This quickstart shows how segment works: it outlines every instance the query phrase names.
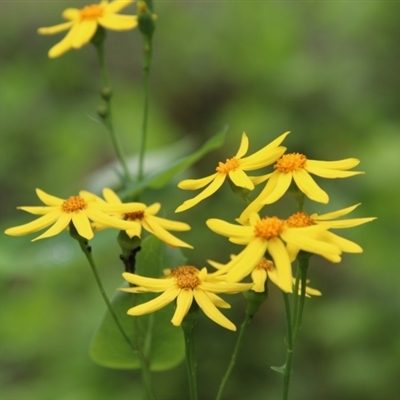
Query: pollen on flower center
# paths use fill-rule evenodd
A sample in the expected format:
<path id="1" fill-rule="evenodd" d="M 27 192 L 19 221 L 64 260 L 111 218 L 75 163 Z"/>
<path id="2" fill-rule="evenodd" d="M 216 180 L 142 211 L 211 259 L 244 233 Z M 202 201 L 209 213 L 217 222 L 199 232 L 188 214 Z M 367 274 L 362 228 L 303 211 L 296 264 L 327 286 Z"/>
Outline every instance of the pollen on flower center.
<path id="1" fill-rule="evenodd" d="M 267 217 L 262 219 L 255 225 L 254 232 L 255 236 L 266 239 L 271 239 L 279 236 L 282 232 L 284 224 L 285 222 L 276 217 Z"/>
<path id="2" fill-rule="evenodd" d="M 94 19 L 102 17 L 104 8 L 101 6 L 97 4 L 92 4 L 94 5 L 88 5 L 84 7 L 80 10 L 80 16 L 82 20 L 89 19 Z"/>
<path id="3" fill-rule="evenodd" d="M 235 157 L 231 157 L 233 158 L 228 159 L 227 158 L 225 163 L 221 162 L 220 161 L 217 167 L 216 166 L 216 171 L 220 173 L 227 174 L 231 171 L 232 171 L 239 167 L 240 163 L 240 160 Z"/>
<path id="4" fill-rule="evenodd" d="M 314 222 L 312 218 L 307 214 L 303 212 L 298 212 L 290 216 L 286 221 L 286 222 L 290 227 L 294 227 L 297 228 L 306 227 L 314 225 Z"/>
<path id="5" fill-rule="evenodd" d="M 66 200 L 62 203 L 61 207 L 64 212 L 69 213 L 70 213 L 83 210 L 87 207 L 87 203 L 86 202 L 82 197 L 78 196 L 71 196 Z"/>
<path id="6" fill-rule="evenodd" d="M 291 153 L 289 154 L 283 155 L 274 165 L 274 169 L 284 173 L 292 172 L 293 171 L 304 168 L 307 159 L 305 155 L 298 153 Z"/>
<path id="7" fill-rule="evenodd" d="M 196 267 L 190 266 L 182 266 L 172 270 L 170 275 L 176 278 L 177 284 L 180 288 L 185 289 L 193 289 L 201 284 L 201 280 L 198 276 L 199 271 Z"/>
<path id="8" fill-rule="evenodd" d="M 275 267 L 272 261 L 268 260 L 264 257 L 260 260 L 260 261 L 256 267 L 256 268 L 261 269 L 263 269 L 267 271 L 272 271 L 276 268 Z"/>
<path id="9" fill-rule="evenodd" d="M 144 211 L 135 211 L 137 212 L 126 213 L 125 216 L 126 219 L 129 220 L 133 221 L 134 220 L 142 220 L 144 217 Z"/>

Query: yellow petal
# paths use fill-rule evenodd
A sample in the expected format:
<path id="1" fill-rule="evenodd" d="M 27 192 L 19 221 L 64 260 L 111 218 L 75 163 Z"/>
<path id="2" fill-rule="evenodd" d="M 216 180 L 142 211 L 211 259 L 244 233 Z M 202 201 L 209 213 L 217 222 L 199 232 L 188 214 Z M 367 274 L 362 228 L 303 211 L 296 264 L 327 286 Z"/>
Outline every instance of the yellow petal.
<path id="1" fill-rule="evenodd" d="M 357 208 L 362 203 L 358 203 L 358 204 L 333 212 L 323 214 L 319 215 L 315 213 L 315 214 L 310 215 L 311 218 L 318 221 L 335 219 L 348 214 Z"/>
<path id="2" fill-rule="evenodd" d="M 151 278 L 135 274 L 125 272 L 122 275 L 124 279 L 128 282 L 132 284 L 137 285 L 150 292 L 156 292 L 165 291 L 169 288 L 173 287 L 175 285 L 173 279 L 167 279 Z M 126 291 L 130 290 L 130 288 L 121 288 L 120 290 Z"/>
<path id="3" fill-rule="evenodd" d="M 94 235 L 89 219 L 85 212 L 81 211 L 80 212 L 76 212 L 72 214 L 72 221 L 77 231 L 80 236 L 87 239 L 88 240 L 92 239 Z"/>
<path id="4" fill-rule="evenodd" d="M 222 299 L 222 298 L 217 295 L 213 293 L 207 292 L 207 295 L 216 307 L 228 309 L 232 308 L 231 307 L 231 305 Z"/>
<path id="5" fill-rule="evenodd" d="M 209 219 L 205 222 L 209 228 L 216 233 L 228 237 L 239 237 L 250 238 L 252 237 L 254 228 L 250 226 L 242 226 L 231 224 L 219 219 Z"/>
<path id="6" fill-rule="evenodd" d="M 40 34 L 45 35 L 49 35 L 56 34 L 69 29 L 74 25 L 74 22 L 70 21 L 72 22 L 67 22 L 53 26 L 49 27 L 45 27 L 39 28 L 37 32 Z"/>
<path id="7" fill-rule="evenodd" d="M 229 172 L 229 177 L 231 180 L 236 186 L 245 188 L 249 190 L 253 190 L 254 189 L 254 185 L 244 171 L 239 168 Z"/>
<path id="8" fill-rule="evenodd" d="M 328 228 L 335 229 L 348 228 L 358 226 L 376 219 L 376 217 L 369 217 L 367 218 L 358 218 L 342 220 L 332 221 L 316 221 L 318 224 L 327 226 Z"/>
<path id="9" fill-rule="evenodd" d="M 154 299 L 147 302 L 134 307 L 128 310 L 127 314 L 135 316 L 146 314 L 154 312 L 164 307 L 171 302 L 177 297 L 179 293 L 179 289 L 177 287 L 173 287 L 168 289 L 159 296 Z"/>
<path id="10" fill-rule="evenodd" d="M 61 215 L 61 211 L 55 211 L 45 215 L 29 223 L 14 227 L 6 229 L 5 232 L 7 235 L 14 236 L 21 236 L 35 232 L 41 230 L 54 223 Z"/>
<path id="11" fill-rule="evenodd" d="M 271 176 L 266 186 L 265 191 L 271 193 L 260 202 L 263 204 L 271 204 L 275 202 L 281 198 L 285 194 L 291 183 L 292 179 L 292 173 L 282 173 L 276 170 Z"/>
<path id="12" fill-rule="evenodd" d="M 67 228 L 71 220 L 71 214 L 62 213 L 54 224 L 46 231 L 41 235 L 32 240 L 33 241 L 34 241 L 54 236 L 60 233 Z"/>
<path id="13" fill-rule="evenodd" d="M 57 206 L 61 205 L 64 201 L 63 199 L 53 196 L 50 195 L 39 189 L 36 189 L 36 193 L 39 198 L 42 202 L 48 206 Z"/>
<path id="14" fill-rule="evenodd" d="M 254 268 L 251 274 L 252 281 L 253 279 L 254 284 L 252 288 L 253 291 L 261 293 L 265 291 L 265 283 L 267 279 L 267 274 L 266 270 L 259 268 Z"/>
<path id="15" fill-rule="evenodd" d="M 67 8 L 67 9 L 63 11 L 62 16 L 63 18 L 72 21 L 81 19 L 80 18 L 80 10 L 76 8 Z"/>
<path id="16" fill-rule="evenodd" d="M 319 187 L 305 169 L 300 169 L 293 172 L 293 177 L 295 182 L 298 187 L 306 196 L 312 200 L 325 204 L 329 202 L 329 198 L 328 194 Z"/>
<path id="17" fill-rule="evenodd" d="M 205 292 L 198 288 L 195 288 L 193 292 L 194 292 L 194 297 L 198 305 L 209 318 L 218 324 L 224 327 L 229 330 L 236 331 L 236 326 L 220 312 L 213 303 L 210 299 Z"/>
<path id="18" fill-rule="evenodd" d="M 18 206 L 20 207 L 16 207 L 20 210 L 22 210 L 35 215 L 42 215 L 47 214 L 51 212 L 58 211 L 56 210 L 60 211 L 60 207 L 58 206 L 53 207 L 43 206 L 25 207 L 27 206 Z"/>
<path id="19" fill-rule="evenodd" d="M 235 156 L 235 157 L 240 159 L 241 158 L 246 154 L 248 150 L 249 142 L 248 138 L 245 132 L 243 132 L 242 135 L 241 142 L 238 150 Z"/>
<path id="20" fill-rule="evenodd" d="M 200 179 L 190 179 L 179 182 L 178 186 L 180 189 L 187 190 L 196 190 L 201 188 L 207 185 L 212 181 L 215 179 L 218 174 L 219 173 L 215 173 L 211 175 Z"/>
<path id="21" fill-rule="evenodd" d="M 186 231 L 191 229 L 190 225 L 187 224 L 182 222 L 170 220 L 151 215 L 146 218 L 151 218 L 156 223 L 162 227 L 167 230 L 178 231 Z M 146 212 L 147 214 L 147 209 Z"/>
<path id="22" fill-rule="evenodd" d="M 73 27 L 74 33 L 71 39 L 71 48 L 79 49 L 86 44 L 90 42 L 96 31 L 98 25 L 96 20 L 88 19 L 84 19 Z"/>
<path id="23" fill-rule="evenodd" d="M 119 15 L 112 14 L 108 15 L 106 14 L 105 16 L 98 18 L 98 24 L 107 29 L 115 30 L 116 31 L 120 31 L 129 30 L 134 28 L 138 26 L 138 21 L 137 16 Z"/>
<path id="24" fill-rule="evenodd" d="M 341 251 L 349 253 L 362 253 L 363 249 L 357 244 L 351 241 L 341 237 L 331 232 L 323 232 L 322 237 L 326 238 L 327 241 L 332 244 L 335 245 L 341 249 Z"/>
<path id="25" fill-rule="evenodd" d="M 136 224 L 131 221 L 125 221 L 108 215 L 102 212 L 92 208 L 87 208 L 85 211 L 86 215 L 93 221 L 102 225 L 109 228 L 114 228 L 122 230 L 136 229 Z"/>
<path id="26" fill-rule="evenodd" d="M 246 170 L 261 168 L 261 167 L 255 165 L 261 165 L 266 166 L 271 164 L 277 160 L 285 151 L 286 149 L 285 147 L 281 147 L 277 150 L 279 146 L 290 132 L 285 132 L 266 146 L 261 149 L 255 153 L 247 157 L 242 159 L 242 165 L 246 165 Z"/>
<path id="27" fill-rule="evenodd" d="M 311 160 L 307 160 L 306 166 L 311 168 L 312 167 L 317 167 L 325 169 L 347 170 L 352 168 L 358 165 L 361 162 L 357 159 L 353 158 L 349 158 L 349 159 L 340 160 L 336 161 L 323 161 Z"/>
<path id="28" fill-rule="evenodd" d="M 108 13 L 117 13 L 125 8 L 134 2 L 134 0 L 117 0 L 105 5 L 105 12 Z"/>
<path id="29" fill-rule="evenodd" d="M 364 174 L 364 172 L 356 171 L 346 171 L 335 169 L 323 168 L 315 166 L 309 167 L 306 163 L 305 170 L 315 175 L 328 179 L 344 178 L 353 176 L 361 174 Z"/>
<path id="30" fill-rule="evenodd" d="M 226 176 L 227 175 L 221 174 L 217 174 L 213 182 L 199 194 L 193 198 L 186 201 L 180 206 L 175 210 L 175 212 L 179 212 L 184 211 L 194 206 L 217 191 L 222 185 L 225 180 Z"/>
<path id="31" fill-rule="evenodd" d="M 90 204 L 90 209 L 95 209 L 111 214 L 119 213 L 122 214 L 140 211 L 145 211 L 147 207 L 144 203 L 138 203 L 134 202 L 130 203 L 113 203 L 99 202 L 97 203 Z"/>
<path id="32" fill-rule="evenodd" d="M 277 271 L 278 276 L 279 280 L 279 287 L 285 292 L 292 292 L 292 271 L 289 256 L 285 247 L 282 241 L 278 238 L 274 238 L 269 240 L 268 251 L 272 258 Z"/>
<path id="33" fill-rule="evenodd" d="M 51 58 L 55 58 L 60 56 L 71 49 L 72 47 L 72 41 L 76 31 L 77 25 L 72 25 L 71 29 L 68 32 L 66 36 L 49 50 L 48 55 Z"/>
<path id="34" fill-rule="evenodd" d="M 270 173 L 265 175 L 259 176 L 248 176 L 248 177 L 254 185 L 257 185 L 269 179 L 272 174 L 273 173 Z"/>
<path id="35" fill-rule="evenodd" d="M 152 218 L 147 217 L 146 220 L 142 221 L 142 226 L 148 230 L 152 233 L 158 238 L 168 244 L 175 247 L 180 247 L 193 248 L 193 246 L 184 242 L 173 235 L 166 230 L 162 227 Z"/>
<path id="36" fill-rule="evenodd" d="M 180 326 L 184 317 L 185 317 L 191 306 L 193 301 L 193 291 L 190 289 L 181 289 L 178 296 L 177 295 L 176 309 L 172 319 L 171 320 L 172 324 L 176 326 Z"/>
<path id="37" fill-rule="evenodd" d="M 148 207 L 147 208 L 145 212 L 146 212 L 146 214 L 154 215 L 158 213 L 161 207 L 161 204 L 159 203 L 154 203 Z"/>
<path id="38" fill-rule="evenodd" d="M 103 191 L 103 196 L 106 201 L 106 202 L 114 204 L 120 204 L 122 203 L 120 199 L 116 193 L 112 190 L 108 188 L 104 188 Z"/>

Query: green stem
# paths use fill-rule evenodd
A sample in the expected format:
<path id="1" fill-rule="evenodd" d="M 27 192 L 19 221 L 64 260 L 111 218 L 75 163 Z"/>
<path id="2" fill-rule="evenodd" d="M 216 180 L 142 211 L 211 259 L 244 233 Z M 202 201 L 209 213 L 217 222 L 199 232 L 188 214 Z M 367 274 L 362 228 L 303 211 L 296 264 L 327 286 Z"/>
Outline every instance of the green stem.
<path id="1" fill-rule="evenodd" d="M 284 367 L 283 387 L 282 400 L 288 400 L 290 382 L 292 371 L 292 363 L 295 346 L 301 325 L 306 295 L 306 281 L 309 258 L 311 254 L 303 252 L 300 252 L 298 258 L 298 270 L 295 283 L 293 297 L 293 316 L 290 315 L 290 306 L 287 294 L 284 294 L 285 307 L 288 327 L 287 350 L 286 359 Z M 301 292 L 299 296 L 298 292 L 301 280 Z"/>
<path id="2" fill-rule="evenodd" d="M 152 54 L 152 39 L 151 35 L 143 35 L 144 47 L 143 62 L 143 66 L 144 94 L 144 98 L 143 113 L 142 126 L 140 147 L 139 152 L 138 171 L 137 180 L 139 181 L 143 180 L 144 174 L 144 162 L 146 147 L 147 132 L 148 122 L 149 100 L 149 89 L 150 73 Z"/>
<path id="3" fill-rule="evenodd" d="M 143 381 L 146 388 L 148 399 L 155 400 L 156 398 L 151 381 L 149 366 L 147 361 L 143 353 L 137 343 L 133 343 L 127 334 L 113 309 L 110 301 L 104 289 L 91 252 L 91 248 L 86 240 L 78 235 L 75 227 L 71 223 L 70 228 L 71 236 L 78 241 L 80 247 L 90 265 L 100 292 L 103 299 L 118 329 L 129 346 L 138 357 L 141 364 L 142 376 Z"/>
<path id="4" fill-rule="evenodd" d="M 131 180 L 130 174 L 122 148 L 122 147 L 113 127 L 111 105 L 111 100 L 112 94 L 111 89 L 109 85 L 109 80 L 105 60 L 104 53 L 104 49 L 103 42 L 102 42 L 95 45 L 97 52 L 99 60 L 103 84 L 103 87 L 101 93 L 102 97 L 106 104 L 104 108 L 99 108 L 99 114 L 102 118 L 103 122 L 109 133 L 115 151 L 122 168 L 125 183 L 130 182 Z"/>
<path id="5" fill-rule="evenodd" d="M 247 313 L 245 318 L 241 326 L 239 336 L 236 343 L 228 368 L 223 378 L 217 395 L 216 400 L 220 400 L 226 387 L 229 380 L 237 359 L 238 355 L 242 345 L 244 336 L 246 331 L 252 320 L 252 316 Z"/>
<path id="6" fill-rule="evenodd" d="M 191 315 L 191 313 L 187 314 L 182 323 L 183 333 L 184 331 L 186 363 L 188 375 L 190 398 L 190 400 L 198 400 L 197 389 L 197 366 L 195 356 L 195 351 L 194 330 L 196 322 L 196 315 Z"/>

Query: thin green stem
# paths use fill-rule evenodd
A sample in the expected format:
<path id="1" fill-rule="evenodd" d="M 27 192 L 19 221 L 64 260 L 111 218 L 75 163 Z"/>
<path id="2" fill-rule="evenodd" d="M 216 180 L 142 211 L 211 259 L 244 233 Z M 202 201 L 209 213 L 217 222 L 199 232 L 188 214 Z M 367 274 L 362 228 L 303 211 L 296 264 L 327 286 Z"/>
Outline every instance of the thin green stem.
<path id="1" fill-rule="evenodd" d="M 103 84 L 103 87 L 101 93 L 102 97 L 105 102 L 105 107 L 100 107 L 99 112 L 104 124 L 108 131 L 115 151 L 122 168 L 125 183 L 130 182 L 131 178 L 124 154 L 119 139 L 115 132 L 112 120 L 112 110 L 111 103 L 112 93 L 111 89 L 109 85 L 109 80 L 105 61 L 103 41 L 95 45 L 97 52 L 99 60 Z"/>
<path id="2" fill-rule="evenodd" d="M 306 284 L 308 264 L 311 254 L 303 252 L 300 252 L 298 258 L 298 270 L 296 276 L 296 280 L 293 295 L 293 316 L 290 315 L 290 304 L 286 294 L 284 294 L 285 306 L 288 327 L 287 350 L 286 359 L 284 367 L 283 387 L 282 400 L 288 400 L 290 382 L 292 371 L 292 363 L 295 346 L 301 325 L 304 308 L 306 293 Z M 302 289 L 299 296 L 299 286 Z"/>
<path id="3" fill-rule="evenodd" d="M 144 174 L 144 162 L 146 149 L 147 135 L 148 120 L 149 108 L 149 88 L 150 74 L 152 55 L 152 39 L 151 35 L 143 35 L 144 46 L 143 63 L 143 67 L 144 99 L 142 123 L 141 139 L 139 151 L 138 171 L 137 180 L 139 181 L 143 180 Z"/>
<path id="4" fill-rule="evenodd" d="M 221 382 L 218 393 L 215 400 L 221 400 L 224 391 L 227 385 L 230 378 L 235 365 L 240 350 L 243 343 L 243 339 L 246 331 L 252 320 L 252 316 L 247 313 L 245 318 L 241 326 L 240 331 L 229 365 L 225 374 Z"/>
<path id="5" fill-rule="evenodd" d="M 147 395 L 149 400 L 155 400 L 156 398 L 152 384 L 149 366 L 147 360 L 142 351 L 138 343 L 133 343 L 125 331 L 122 325 L 112 307 L 112 305 L 104 289 L 91 252 L 91 248 L 88 244 L 88 242 L 77 233 L 75 228 L 72 223 L 70 227 L 71 236 L 78 241 L 80 247 L 90 265 L 98 287 L 102 297 L 119 331 L 129 346 L 138 357 L 141 365 L 142 377 L 146 389 Z"/>
<path id="6" fill-rule="evenodd" d="M 183 333 L 184 331 L 186 361 L 188 376 L 190 400 L 198 400 L 197 387 L 197 367 L 195 355 L 195 351 L 194 330 L 196 322 L 196 314 L 191 315 L 189 312 L 186 316 L 182 323 Z"/>

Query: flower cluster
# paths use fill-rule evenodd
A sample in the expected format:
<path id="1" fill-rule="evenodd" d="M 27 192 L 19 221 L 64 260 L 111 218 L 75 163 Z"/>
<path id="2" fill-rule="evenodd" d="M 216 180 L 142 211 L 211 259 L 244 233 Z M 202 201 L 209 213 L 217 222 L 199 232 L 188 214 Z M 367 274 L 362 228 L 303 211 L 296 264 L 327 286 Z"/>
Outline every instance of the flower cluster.
<path id="1" fill-rule="evenodd" d="M 88 240 L 92 239 L 95 231 L 108 228 L 113 228 L 125 231 L 129 237 L 140 236 L 143 228 L 171 246 L 192 248 L 192 246 L 173 236 L 168 230 L 177 231 L 185 231 L 190 229 L 189 225 L 184 223 L 161 218 L 154 215 L 160 210 L 160 204 L 156 203 L 148 207 L 143 203 L 135 202 L 123 203 L 111 189 L 105 188 L 103 192 L 104 199 L 86 191 L 80 191 L 78 196 L 72 196 L 65 200 L 48 194 L 37 188 L 36 193 L 45 206 L 23 207 L 18 208 L 32 214 L 41 215 L 38 219 L 23 225 L 6 229 L 5 233 L 12 236 L 20 236 L 32 233 L 51 227 L 32 241 L 55 236 L 73 224 L 80 237 Z"/>

